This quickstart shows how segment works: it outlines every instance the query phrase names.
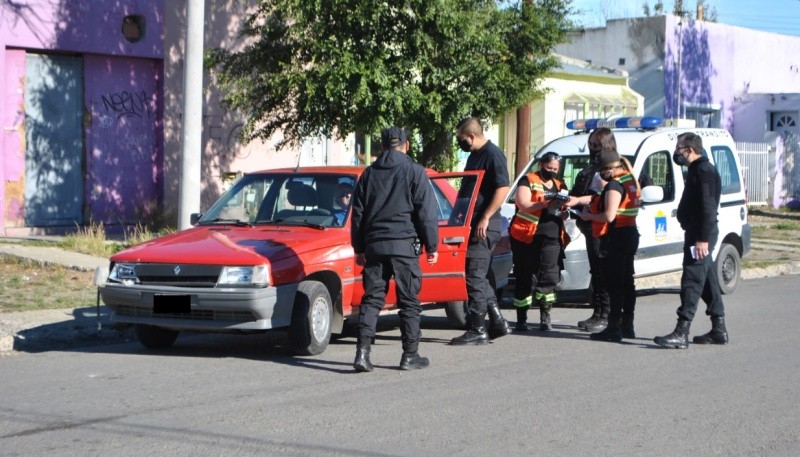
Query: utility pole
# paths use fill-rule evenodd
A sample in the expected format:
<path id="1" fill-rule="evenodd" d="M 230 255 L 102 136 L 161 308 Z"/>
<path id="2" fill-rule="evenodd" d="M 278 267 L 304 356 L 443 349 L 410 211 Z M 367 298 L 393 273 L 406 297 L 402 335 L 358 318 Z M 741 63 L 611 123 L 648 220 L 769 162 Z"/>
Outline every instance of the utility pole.
<path id="1" fill-rule="evenodd" d="M 181 173 L 179 193 L 179 212 L 178 229 L 182 230 L 190 227 L 190 214 L 200 211 L 202 140 L 202 120 L 203 100 L 202 96 L 203 80 L 204 14 L 205 0 L 186 0 L 186 24 L 183 85 L 183 118 L 181 124 Z"/>
<path id="2" fill-rule="evenodd" d="M 514 177 L 518 176 L 523 171 L 529 160 L 530 137 L 531 133 L 530 123 L 531 119 L 531 112 L 530 103 L 526 103 L 517 109 L 516 118 L 517 124 L 516 147 L 516 157 L 514 167 Z M 530 8 L 533 0 L 524 0 L 522 8 Z"/>

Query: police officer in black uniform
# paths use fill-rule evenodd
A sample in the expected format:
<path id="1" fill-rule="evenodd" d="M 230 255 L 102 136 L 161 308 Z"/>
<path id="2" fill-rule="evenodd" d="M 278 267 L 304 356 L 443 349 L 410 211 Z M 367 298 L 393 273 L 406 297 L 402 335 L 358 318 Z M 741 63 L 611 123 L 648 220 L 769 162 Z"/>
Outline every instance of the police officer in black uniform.
<path id="1" fill-rule="evenodd" d="M 600 257 L 600 239 L 593 236 L 592 231 L 592 223 L 577 217 L 576 224 L 585 239 L 592 289 L 591 303 L 593 307 L 593 315 L 587 319 L 577 323 L 579 328 L 593 333 L 601 331 L 607 326 L 610 307 L 610 300 L 608 291 L 606 286 L 602 264 Z M 607 128 L 598 128 L 589 135 L 587 142 L 590 160 L 589 165 L 580 171 L 576 177 L 574 185 L 570 195 L 578 197 L 599 193 L 601 189 L 591 190 L 591 184 L 599 168 L 596 161 L 601 150 L 608 149 L 616 151 L 617 147 L 613 132 Z"/>
<path id="2" fill-rule="evenodd" d="M 510 328 L 500 312 L 495 291 L 495 282 L 491 267 L 491 254 L 500 237 L 502 228 L 499 210 L 510 188 L 510 183 L 505 156 L 502 150 L 484 137 L 483 128 L 478 118 L 470 117 L 459 122 L 456 133 L 458 145 L 462 151 L 470 152 L 464 171 L 483 170 L 484 174 L 479 191 L 472 220 L 466 263 L 466 283 L 468 295 L 467 332 L 451 340 L 450 345 L 475 345 L 486 344 L 490 338 L 497 338 L 510 333 Z M 485 319 L 488 311 L 490 321 L 489 332 L 485 327 Z"/>
<path id="3" fill-rule="evenodd" d="M 420 326 L 421 305 L 418 296 L 421 286 L 422 273 L 419 264 L 419 254 L 414 247 L 417 239 L 426 250 L 428 264 L 437 262 L 438 232 L 437 206 L 431 183 L 424 168 L 406 155 L 409 146 L 404 128 L 391 127 L 382 131 L 382 151 L 375 162 L 364 171 L 356 186 L 352 205 L 351 242 L 355 252 L 357 265 L 364 265 L 363 282 L 365 291 L 359 311 L 358 330 L 358 345 L 353 367 L 360 372 L 373 371 L 369 356 L 379 314 L 384 304 L 390 278 L 394 275 L 400 317 L 403 352 L 400 364 L 401 370 L 420 369 L 429 366 L 429 360 L 418 355 L 418 346 L 421 335 Z"/>

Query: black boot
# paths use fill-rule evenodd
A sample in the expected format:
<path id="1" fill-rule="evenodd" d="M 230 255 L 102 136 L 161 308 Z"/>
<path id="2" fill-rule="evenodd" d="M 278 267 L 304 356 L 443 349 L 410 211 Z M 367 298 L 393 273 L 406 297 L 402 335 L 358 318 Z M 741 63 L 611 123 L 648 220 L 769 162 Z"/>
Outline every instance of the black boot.
<path id="1" fill-rule="evenodd" d="M 582 330 L 587 330 L 587 326 L 596 324 L 599 320 L 600 322 L 599 310 L 595 310 L 595 311 L 592 315 L 592 316 L 585 320 L 579 321 L 577 324 L 578 328 Z"/>
<path id="2" fill-rule="evenodd" d="M 684 349 L 688 348 L 688 336 L 690 324 L 688 320 L 679 319 L 674 331 L 670 334 L 663 336 L 658 336 L 654 338 L 655 344 L 666 347 L 671 348 Z"/>
<path id="3" fill-rule="evenodd" d="M 450 345 L 483 345 L 488 343 L 489 338 L 485 328 L 485 313 L 479 315 L 470 313 L 468 315 L 469 329 L 461 336 L 454 338 L 450 341 Z"/>
<path id="4" fill-rule="evenodd" d="M 372 339 L 370 338 L 359 338 L 357 350 L 353 366 L 357 372 L 369 372 L 373 371 L 373 366 L 370 361 L 369 357 L 371 349 L 370 343 Z"/>
<path id="5" fill-rule="evenodd" d="M 527 332 L 529 329 L 527 324 L 527 320 L 528 306 L 523 307 L 517 307 L 516 309 L 517 317 L 517 321 L 515 327 L 515 332 Z"/>
<path id="6" fill-rule="evenodd" d="M 424 357 L 419 356 L 418 352 L 409 353 L 405 351 L 402 356 L 399 368 L 403 370 L 423 369 L 429 366 L 429 359 Z"/>
<path id="7" fill-rule="evenodd" d="M 601 331 L 605 329 L 608 324 L 608 320 L 599 318 L 593 322 L 589 323 L 582 329 L 591 333 L 596 333 Z"/>
<path id="8" fill-rule="evenodd" d="M 502 315 L 498 303 L 490 303 L 487 308 L 490 324 L 488 331 L 489 339 L 495 339 L 509 334 L 511 331 L 507 322 Z"/>
<path id="9" fill-rule="evenodd" d="M 712 328 L 710 332 L 706 334 L 694 337 L 692 341 L 696 344 L 716 344 L 723 345 L 728 343 L 728 336 L 725 325 L 724 317 L 711 317 L 712 324 Z"/>
<path id="10" fill-rule="evenodd" d="M 551 320 L 550 315 L 550 311 L 552 308 L 552 303 L 542 301 L 540 304 L 540 325 L 539 329 L 543 331 L 547 331 L 552 330 Z"/>
<path id="11" fill-rule="evenodd" d="M 625 339 L 635 339 L 636 337 L 634 327 L 634 319 L 632 314 L 630 315 L 623 315 L 622 320 L 621 329 L 622 337 Z"/>
<path id="12" fill-rule="evenodd" d="M 590 339 L 596 341 L 619 342 L 622 340 L 621 322 L 619 318 L 613 319 L 609 318 L 607 321 L 607 325 L 605 329 L 601 331 L 590 334 Z"/>

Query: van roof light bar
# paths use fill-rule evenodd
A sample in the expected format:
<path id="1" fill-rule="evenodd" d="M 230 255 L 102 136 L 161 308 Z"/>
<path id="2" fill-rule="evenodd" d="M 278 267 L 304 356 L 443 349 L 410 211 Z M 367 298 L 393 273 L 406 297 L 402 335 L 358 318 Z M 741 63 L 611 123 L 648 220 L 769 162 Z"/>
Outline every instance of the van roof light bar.
<path id="1" fill-rule="evenodd" d="M 654 129 L 662 125 L 664 121 L 662 117 L 648 116 L 642 117 L 597 118 L 579 119 L 571 121 L 566 124 L 567 129 L 576 130 L 587 131 L 602 127 L 609 128 L 637 128 L 645 130 Z"/>

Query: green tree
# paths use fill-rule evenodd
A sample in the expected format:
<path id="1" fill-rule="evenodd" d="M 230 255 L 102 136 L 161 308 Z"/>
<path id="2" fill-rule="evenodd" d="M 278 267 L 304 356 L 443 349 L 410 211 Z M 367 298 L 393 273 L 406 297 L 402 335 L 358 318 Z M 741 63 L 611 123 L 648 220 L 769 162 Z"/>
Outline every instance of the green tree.
<path id="1" fill-rule="evenodd" d="M 389 124 L 403 125 L 416 132 L 420 139 L 411 153 L 423 164 L 439 169 L 452 168 L 454 155 L 452 133 L 456 122 L 471 114 L 487 120 L 495 118 L 541 95 L 540 78 L 557 64 L 550 50 L 564 39 L 569 28 L 570 0 L 505 1 L 483 0 L 400 0 L 384 2 L 361 0 L 259 0 L 244 22 L 242 34 L 248 44 L 239 53 L 219 48 L 208 53 L 208 61 L 223 91 L 224 103 L 245 115 L 244 139 L 268 138 L 282 131 L 281 147 L 295 146 L 305 138 L 318 136 L 343 137 L 354 131 L 375 134 Z"/>

